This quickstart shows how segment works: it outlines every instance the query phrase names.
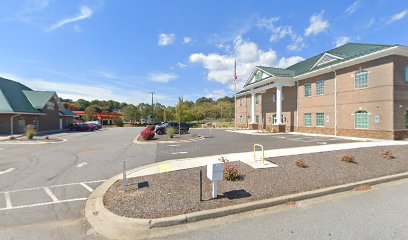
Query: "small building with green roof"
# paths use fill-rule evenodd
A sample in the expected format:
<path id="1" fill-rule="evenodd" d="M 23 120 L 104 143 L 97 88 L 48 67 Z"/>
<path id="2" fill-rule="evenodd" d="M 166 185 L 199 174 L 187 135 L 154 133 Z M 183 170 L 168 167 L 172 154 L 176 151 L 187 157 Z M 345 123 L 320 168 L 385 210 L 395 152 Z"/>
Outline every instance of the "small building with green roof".
<path id="1" fill-rule="evenodd" d="M 396 45 L 353 43 L 348 43 L 304 60 L 286 68 L 278 68 L 266 66 L 256 66 L 241 91 L 237 93 L 236 110 L 236 123 L 240 128 L 261 129 L 278 132 L 291 132 L 388 139 L 401 139 L 408 138 L 408 47 Z"/>
<path id="2" fill-rule="evenodd" d="M 73 121 L 75 114 L 64 108 L 58 97 L 56 92 L 50 91 L 35 91 L 24 85 L 18 82 L 0 77 L 0 134 L 5 135 L 22 134 L 26 126 L 31 124 L 40 132 L 46 132 L 62 130 L 69 128 Z"/>

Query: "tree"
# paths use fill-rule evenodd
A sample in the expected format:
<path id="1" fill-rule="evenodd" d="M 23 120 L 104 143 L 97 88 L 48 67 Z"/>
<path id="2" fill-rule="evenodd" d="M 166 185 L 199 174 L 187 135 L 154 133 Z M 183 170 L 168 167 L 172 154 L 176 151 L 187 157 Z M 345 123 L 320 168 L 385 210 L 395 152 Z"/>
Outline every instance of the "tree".
<path id="1" fill-rule="evenodd" d="M 215 101 L 211 98 L 201 97 L 202 98 L 198 98 L 195 103 L 196 104 L 208 103 L 212 103 Z"/>
<path id="2" fill-rule="evenodd" d="M 129 105 L 127 105 L 123 110 L 123 116 L 124 120 L 133 124 L 139 120 L 140 120 L 140 114 L 139 109 L 135 106 L 131 104 Z"/>
<path id="3" fill-rule="evenodd" d="M 142 118 L 146 118 L 145 119 L 150 117 L 151 113 L 151 105 L 144 103 L 140 103 L 138 106 L 138 108 L 140 112 Z"/>
<path id="4" fill-rule="evenodd" d="M 79 108 L 80 111 L 84 111 L 87 107 L 91 105 L 92 104 L 88 101 L 83 99 L 78 99 L 76 102 L 76 104 Z"/>
<path id="5" fill-rule="evenodd" d="M 185 110 L 183 103 L 183 99 L 184 98 L 180 97 L 178 98 L 178 102 L 176 106 L 176 121 L 180 123 L 184 120 L 184 108 Z"/>
<path id="6" fill-rule="evenodd" d="M 87 121 L 89 121 L 96 120 L 96 116 L 98 112 L 98 110 L 100 110 L 97 106 L 91 105 L 93 106 L 86 107 L 84 111 L 85 111 L 85 116 Z"/>
<path id="7" fill-rule="evenodd" d="M 78 106 L 72 103 L 69 103 L 67 107 L 65 108 L 71 111 L 76 111 L 80 108 Z"/>

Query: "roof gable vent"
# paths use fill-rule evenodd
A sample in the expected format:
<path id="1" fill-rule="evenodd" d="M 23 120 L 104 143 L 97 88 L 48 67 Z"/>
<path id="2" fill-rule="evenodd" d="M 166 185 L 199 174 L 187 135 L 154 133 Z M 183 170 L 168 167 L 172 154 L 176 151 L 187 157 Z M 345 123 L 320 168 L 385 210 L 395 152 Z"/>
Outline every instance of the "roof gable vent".
<path id="1" fill-rule="evenodd" d="M 337 60 L 341 60 L 344 58 L 337 56 L 328 53 L 324 53 L 322 57 L 315 63 L 311 69 L 315 68 L 316 67 L 333 61 Z"/>

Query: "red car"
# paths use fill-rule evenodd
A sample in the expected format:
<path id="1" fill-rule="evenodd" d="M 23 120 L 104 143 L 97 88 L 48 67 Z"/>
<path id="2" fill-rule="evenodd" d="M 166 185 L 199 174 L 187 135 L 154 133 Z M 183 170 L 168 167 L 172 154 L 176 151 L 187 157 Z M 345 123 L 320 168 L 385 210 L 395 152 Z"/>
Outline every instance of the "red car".
<path id="1" fill-rule="evenodd" d="M 91 124 L 84 124 L 80 123 L 82 124 L 74 124 L 71 126 L 71 130 L 82 131 L 92 131 L 96 130 L 96 126 L 95 126 Z"/>

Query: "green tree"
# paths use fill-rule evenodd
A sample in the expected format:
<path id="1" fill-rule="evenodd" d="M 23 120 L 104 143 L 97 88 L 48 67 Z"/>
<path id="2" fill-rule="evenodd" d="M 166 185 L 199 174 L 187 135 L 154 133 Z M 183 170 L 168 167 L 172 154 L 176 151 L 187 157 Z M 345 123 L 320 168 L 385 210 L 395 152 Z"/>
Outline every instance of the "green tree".
<path id="1" fill-rule="evenodd" d="M 84 111 L 87 107 L 91 105 L 92 104 L 88 101 L 83 99 L 78 99 L 75 103 L 79 108 L 80 111 Z"/>
<path id="2" fill-rule="evenodd" d="M 184 98 L 180 97 L 178 98 L 178 102 L 176 106 L 176 113 L 175 118 L 176 116 L 176 121 L 180 123 L 183 122 L 184 118 L 184 110 L 185 108 L 183 103 L 183 99 Z"/>
<path id="3" fill-rule="evenodd" d="M 89 121 L 96 120 L 97 116 L 97 113 L 100 112 L 100 108 L 97 106 L 94 105 L 86 107 L 84 111 L 85 111 L 85 117 L 87 121 Z"/>
<path id="4" fill-rule="evenodd" d="M 135 106 L 131 104 L 129 105 L 127 105 L 123 110 L 123 116 L 124 120 L 133 124 L 134 123 L 140 120 L 140 114 L 139 109 Z"/>

